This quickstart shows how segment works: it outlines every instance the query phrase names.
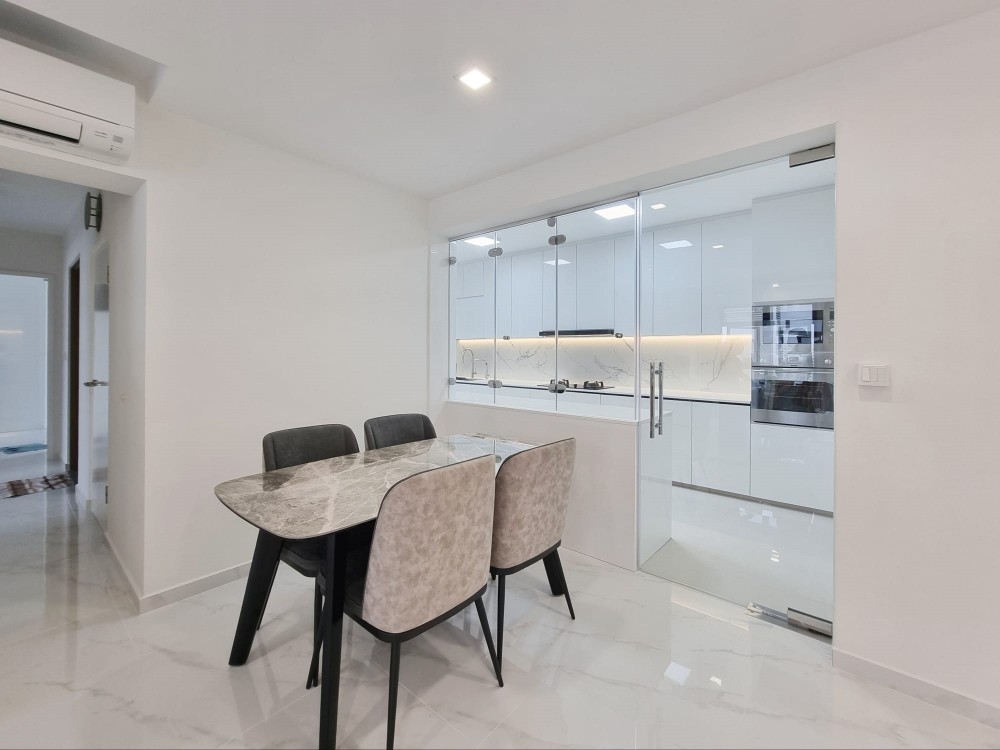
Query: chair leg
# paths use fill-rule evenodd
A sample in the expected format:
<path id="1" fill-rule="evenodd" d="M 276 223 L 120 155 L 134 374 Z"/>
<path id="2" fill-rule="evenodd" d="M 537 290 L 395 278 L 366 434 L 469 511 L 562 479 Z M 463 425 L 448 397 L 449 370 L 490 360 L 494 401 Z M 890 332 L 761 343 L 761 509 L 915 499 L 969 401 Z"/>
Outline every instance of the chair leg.
<path id="1" fill-rule="evenodd" d="M 314 603 L 314 647 L 311 660 L 309 674 L 307 678 L 307 690 L 318 685 L 319 662 L 322 640 L 322 634 L 321 630 L 323 621 L 322 617 L 323 603 L 323 598 L 321 589 L 317 578 L 315 582 Z"/>
<path id="2" fill-rule="evenodd" d="M 496 650 L 495 649 L 488 622 L 485 606 L 481 596 L 475 600 L 476 608 L 487 644 L 490 656 L 500 688 L 504 685 L 501 673 L 501 669 Z"/>
<path id="3" fill-rule="evenodd" d="M 391 643 L 390 678 L 388 704 L 387 739 L 386 744 L 387 750 L 392 750 L 394 743 L 394 738 L 397 704 L 401 648 L 400 642 Z"/>
<path id="4" fill-rule="evenodd" d="M 266 608 L 279 565 L 276 564 L 272 573 L 272 575 L 263 599 L 263 606 L 261 607 L 260 614 L 257 625 L 257 631 L 261 628 L 264 612 Z M 280 546 L 279 548 L 279 556 L 280 554 Z"/>
<path id="5" fill-rule="evenodd" d="M 498 574 L 498 598 L 497 629 L 497 646 L 498 664 L 502 667 L 502 656 L 503 644 L 504 622 L 505 594 L 505 582 L 506 576 L 502 574 Z"/>
<path id="6" fill-rule="evenodd" d="M 563 595 L 565 596 L 571 618 L 575 620 L 575 614 L 570 595 L 566 581 L 565 576 L 558 553 L 558 550 L 554 550 L 545 560 L 551 560 L 552 567 L 558 579 Z"/>

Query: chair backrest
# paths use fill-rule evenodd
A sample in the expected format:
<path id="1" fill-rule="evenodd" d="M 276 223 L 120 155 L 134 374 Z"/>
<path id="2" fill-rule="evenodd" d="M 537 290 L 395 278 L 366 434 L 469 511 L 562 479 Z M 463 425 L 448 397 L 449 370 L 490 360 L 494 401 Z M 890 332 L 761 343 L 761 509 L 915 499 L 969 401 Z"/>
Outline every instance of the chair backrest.
<path id="1" fill-rule="evenodd" d="M 367 420 L 364 425 L 365 441 L 366 450 L 378 449 L 406 443 L 415 442 L 436 438 L 437 434 L 431 421 L 426 415 L 413 413 L 383 416 Z"/>
<path id="2" fill-rule="evenodd" d="M 576 442 L 574 437 L 523 451 L 506 459 L 497 473 L 491 565 L 502 569 L 514 567 L 535 557 L 560 542 L 564 528 L 574 465 Z"/>
<path id="3" fill-rule="evenodd" d="M 431 622 L 475 595 L 488 581 L 493 512 L 495 457 L 489 455 L 421 473 L 400 481 L 390 489 L 383 500 L 376 523 L 369 559 L 361 616 L 365 621 L 386 633 L 403 633 Z"/>
<path id="4" fill-rule="evenodd" d="M 355 434 L 348 426 L 339 424 L 329 424 L 288 429 L 270 433 L 263 438 L 263 449 L 265 469 L 267 471 L 299 465 L 305 463 L 357 453 L 359 449 Z"/>

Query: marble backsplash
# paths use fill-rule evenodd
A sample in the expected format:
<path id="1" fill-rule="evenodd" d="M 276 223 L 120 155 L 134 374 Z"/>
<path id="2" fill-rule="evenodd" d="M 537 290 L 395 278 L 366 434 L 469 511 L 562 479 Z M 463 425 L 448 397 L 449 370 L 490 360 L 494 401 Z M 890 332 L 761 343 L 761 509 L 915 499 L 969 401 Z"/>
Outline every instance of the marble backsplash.
<path id="1" fill-rule="evenodd" d="M 555 340 L 551 338 L 527 338 L 496 341 L 496 364 L 493 370 L 493 339 L 457 340 L 456 347 L 457 375 L 470 376 L 472 357 L 490 362 L 491 377 L 522 383 L 543 384 L 557 376 L 575 382 L 595 380 L 628 388 L 633 387 L 635 372 L 635 337 L 560 337 L 557 363 Z M 662 360 L 664 364 L 664 389 L 669 390 L 750 395 L 751 335 L 692 335 L 688 336 L 643 336 L 641 375 L 643 391 L 648 389 L 649 360 Z M 481 361 L 477 366 L 481 376 L 483 369 Z"/>

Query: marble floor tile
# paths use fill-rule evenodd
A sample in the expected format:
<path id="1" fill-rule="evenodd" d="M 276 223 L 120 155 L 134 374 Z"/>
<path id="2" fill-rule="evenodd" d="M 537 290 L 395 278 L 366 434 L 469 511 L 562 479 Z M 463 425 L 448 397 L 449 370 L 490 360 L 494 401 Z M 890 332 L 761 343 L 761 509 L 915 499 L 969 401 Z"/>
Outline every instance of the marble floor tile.
<path id="1" fill-rule="evenodd" d="M 564 549 L 561 554 L 578 618 L 570 619 L 563 597 L 552 596 L 541 564 L 507 578 L 503 689 L 496 684 L 478 619 L 472 608 L 403 645 L 396 740 L 399 747 L 636 747 L 1000 747 L 1000 731 L 831 667 L 831 644 L 748 615 L 743 607 L 643 572 L 632 573 Z M 127 589 L 92 516 L 76 506 L 71 489 L 24 497 L 0 508 L 0 747 L 315 747 L 318 731 L 319 691 L 304 689 L 312 643 L 313 583 L 282 565 L 247 664 L 230 668 L 227 660 L 246 582 L 239 580 L 139 616 L 131 604 Z M 385 746 L 389 648 L 349 620 L 345 627 L 338 743 L 345 748 Z M 484 599 L 495 636 L 496 584 L 491 584 Z"/>

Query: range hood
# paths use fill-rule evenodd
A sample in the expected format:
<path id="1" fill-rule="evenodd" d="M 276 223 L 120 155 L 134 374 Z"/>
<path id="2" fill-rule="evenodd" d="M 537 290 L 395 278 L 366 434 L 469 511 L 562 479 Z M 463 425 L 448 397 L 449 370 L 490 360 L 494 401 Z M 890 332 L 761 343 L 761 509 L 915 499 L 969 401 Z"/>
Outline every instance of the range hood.
<path id="1" fill-rule="evenodd" d="M 605 329 L 561 329 L 557 332 L 559 336 L 616 336 L 615 332 L 613 328 Z M 543 330 L 539 332 L 539 336 L 544 337 L 552 337 L 556 335 L 556 331 L 552 330 Z"/>

